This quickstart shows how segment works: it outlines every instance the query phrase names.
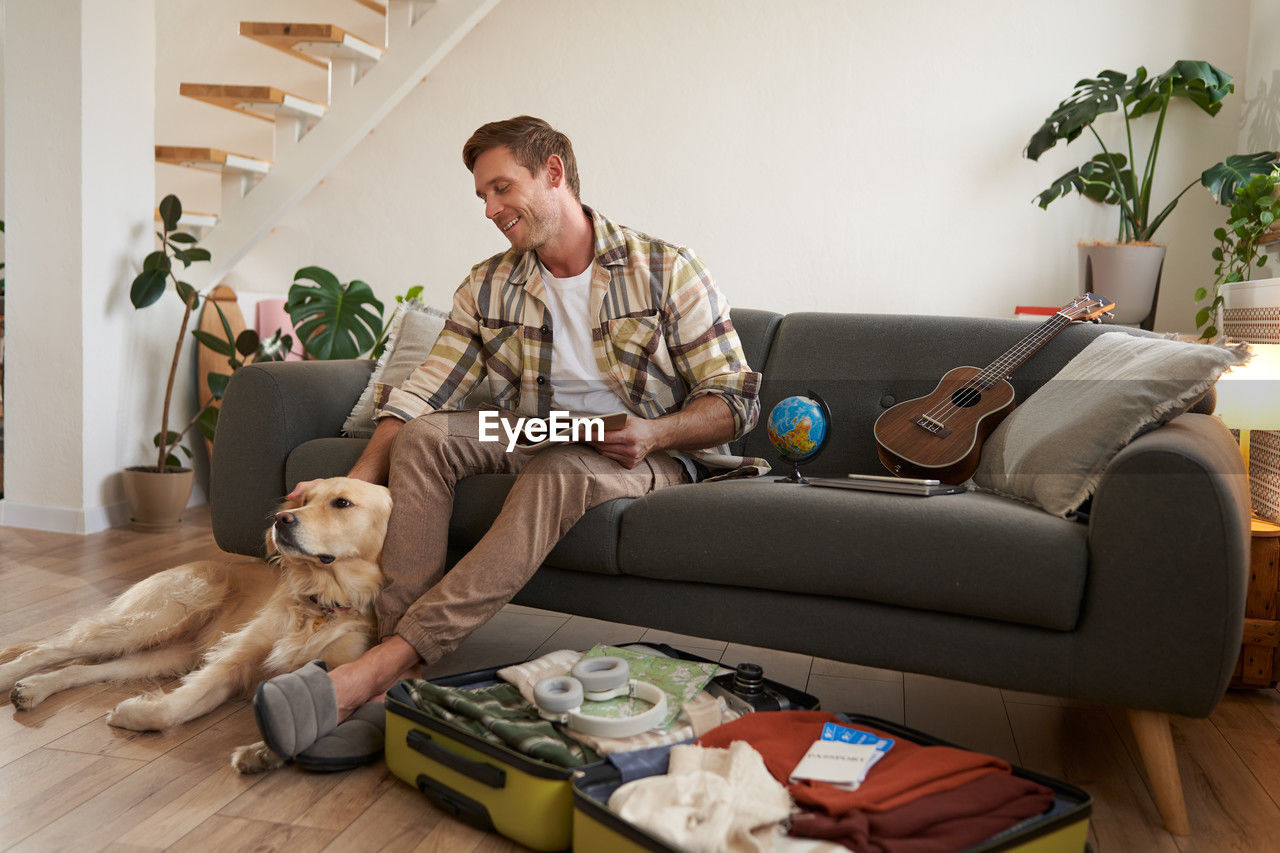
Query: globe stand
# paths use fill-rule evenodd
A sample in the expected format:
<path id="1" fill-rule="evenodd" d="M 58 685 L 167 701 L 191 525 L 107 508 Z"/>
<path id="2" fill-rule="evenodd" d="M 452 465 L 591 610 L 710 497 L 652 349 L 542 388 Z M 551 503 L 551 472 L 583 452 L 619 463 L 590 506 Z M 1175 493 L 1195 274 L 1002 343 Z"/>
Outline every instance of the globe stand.
<path id="1" fill-rule="evenodd" d="M 787 460 L 792 466 L 792 472 L 786 477 L 774 481 L 782 484 L 795 484 L 808 485 L 809 481 L 801 474 L 798 461 Z"/>
<path id="2" fill-rule="evenodd" d="M 792 469 L 789 475 L 775 481 L 775 483 L 808 485 L 809 481 L 800 473 L 800 465 L 813 461 L 830 442 L 832 428 L 830 408 L 820 396 L 810 390 L 806 394 L 819 408 L 823 414 L 825 429 L 821 444 L 811 452 L 802 458 L 793 458 L 780 454 L 781 461 L 790 465 Z"/>

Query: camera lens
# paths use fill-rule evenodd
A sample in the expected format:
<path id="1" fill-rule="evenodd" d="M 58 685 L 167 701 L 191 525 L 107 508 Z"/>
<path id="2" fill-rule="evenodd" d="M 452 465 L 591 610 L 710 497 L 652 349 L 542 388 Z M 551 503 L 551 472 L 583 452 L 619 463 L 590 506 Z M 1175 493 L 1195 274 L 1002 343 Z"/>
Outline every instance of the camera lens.
<path id="1" fill-rule="evenodd" d="M 760 665 L 752 663 L 741 663 L 737 667 L 734 675 L 732 689 L 734 693 L 744 697 L 753 696 L 761 693 L 763 686 L 763 670 Z"/>

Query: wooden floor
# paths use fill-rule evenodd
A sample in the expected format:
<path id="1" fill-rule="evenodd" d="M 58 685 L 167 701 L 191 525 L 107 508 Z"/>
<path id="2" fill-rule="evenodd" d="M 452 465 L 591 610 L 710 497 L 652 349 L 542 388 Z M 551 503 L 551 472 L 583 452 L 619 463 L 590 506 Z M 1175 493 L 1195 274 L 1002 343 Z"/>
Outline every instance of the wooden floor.
<path id="1" fill-rule="evenodd" d="M 29 713 L 0 705 L 0 850 L 94 850 L 408 850 L 481 851 L 522 849 L 449 819 L 379 764 L 346 774 L 318 775 L 287 768 L 263 776 L 241 777 L 228 766 L 232 748 L 258 739 L 248 704 L 239 700 L 173 731 L 139 734 L 109 728 L 103 717 L 116 703 L 139 690 L 136 685 L 93 685 L 57 695 Z M 430 673 L 441 674 L 522 659 L 559 648 L 583 648 L 600 641 L 662 640 L 732 665 L 747 659 L 763 664 L 770 677 L 816 694 L 826 709 L 875 714 L 1074 783 L 1093 795 L 1092 841 L 1098 851 L 1280 851 L 1280 696 L 1274 689 L 1229 694 L 1209 720 L 1176 718 L 1174 732 L 1194 835 L 1177 839 L 1162 831 L 1123 712 L 1103 707 L 669 634 L 510 605 Z M 0 646 L 51 635 L 137 580 L 163 567 L 220 554 L 210 536 L 207 510 L 193 510 L 181 532 L 144 535 L 121 529 L 80 537 L 0 527 Z"/>

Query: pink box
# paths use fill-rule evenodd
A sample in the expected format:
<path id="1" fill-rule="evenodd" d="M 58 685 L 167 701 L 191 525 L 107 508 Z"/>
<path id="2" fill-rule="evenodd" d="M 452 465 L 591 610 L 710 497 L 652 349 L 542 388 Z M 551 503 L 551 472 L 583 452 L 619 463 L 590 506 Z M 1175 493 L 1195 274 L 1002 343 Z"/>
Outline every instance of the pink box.
<path id="1" fill-rule="evenodd" d="M 289 316 L 284 309 L 285 298 L 264 299 L 256 304 L 255 328 L 262 339 L 267 339 L 278 330 L 283 334 L 293 337 L 294 341 L 292 348 L 285 360 L 302 360 L 303 350 L 296 336 Z"/>

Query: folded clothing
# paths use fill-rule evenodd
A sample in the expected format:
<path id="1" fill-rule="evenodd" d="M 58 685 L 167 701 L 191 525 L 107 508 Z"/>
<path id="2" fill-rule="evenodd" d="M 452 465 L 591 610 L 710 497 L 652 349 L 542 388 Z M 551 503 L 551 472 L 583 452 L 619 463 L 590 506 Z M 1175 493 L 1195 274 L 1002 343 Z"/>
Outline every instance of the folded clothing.
<path id="1" fill-rule="evenodd" d="M 609 799 L 608 806 L 626 820 L 674 844 L 684 851 L 770 851 L 792 806 L 786 790 L 770 776 L 759 754 L 746 743 L 737 742 L 724 749 L 707 749 L 692 745 L 676 745 L 670 751 L 667 775 L 643 778 L 620 786 Z"/>
<path id="2" fill-rule="evenodd" d="M 871 812 L 884 812 L 914 801 L 924 796 L 950 790 L 991 773 L 1008 773 L 1011 769 L 1006 762 L 988 755 L 946 746 L 923 746 L 868 726 L 857 726 L 881 737 L 896 738 L 896 744 L 871 770 L 859 789 L 851 791 L 826 783 L 805 780 L 788 785 L 788 789 L 797 803 L 819 809 L 832 816 L 840 816 L 856 809 Z M 783 711 L 764 714 L 749 714 L 712 730 L 698 739 L 699 746 L 726 747 L 734 741 L 745 741 L 759 751 L 769 772 L 780 782 L 786 784 L 794 769 L 814 741 L 820 739 L 823 725 L 829 723 L 846 724 L 833 714 L 817 711 Z"/>
<path id="3" fill-rule="evenodd" d="M 818 811 L 801 811 L 792 816 L 791 835 L 837 841 L 857 853 L 947 853 L 972 846 L 1048 810 L 1054 799 L 1053 791 L 1027 779 L 999 772 L 980 777 L 951 790 L 923 796 L 911 802 L 885 812 L 854 810 L 837 817 Z"/>
<path id="4" fill-rule="evenodd" d="M 523 699 L 517 689 L 509 684 L 501 683 L 468 690 L 441 686 L 421 679 L 406 679 L 404 683 L 414 704 L 425 713 L 448 722 L 489 742 L 509 747 L 525 755 L 563 767 L 577 767 L 599 761 L 601 757 L 589 748 L 567 737 L 550 722 L 541 718 L 536 709 Z"/>
<path id="5" fill-rule="evenodd" d="M 730 709 L 724 699 L 710 694 L 701 689 L 714 671 L 709 664 L 694 664 L 698 669 L 692 671 L 691 682 L 667 686 L 669 701 L 679 712 L 675 724 L 664 731 L 649 731 L 624 738 L 609 738 L 568 730 L 566 734 L 602 755 L 674 744 L 690 740 L 721 724 L 738 718 L 741 714 Z M 516 687 L 530 705 L 534 705 L 533 687 L 543 679 L 567 675 L 584 654 L 570 650 L 559 650 L 535 659 L 500 669 L 496 676 Z M 636 656 L 640 653 L 598 645 L 590 653 L 621 652 Z"/>

